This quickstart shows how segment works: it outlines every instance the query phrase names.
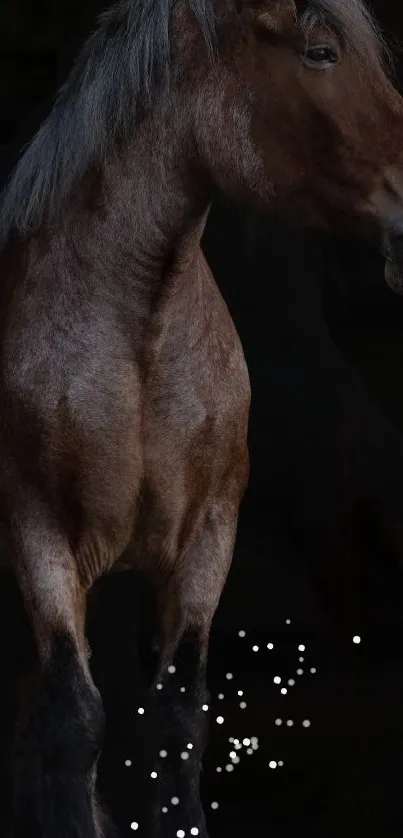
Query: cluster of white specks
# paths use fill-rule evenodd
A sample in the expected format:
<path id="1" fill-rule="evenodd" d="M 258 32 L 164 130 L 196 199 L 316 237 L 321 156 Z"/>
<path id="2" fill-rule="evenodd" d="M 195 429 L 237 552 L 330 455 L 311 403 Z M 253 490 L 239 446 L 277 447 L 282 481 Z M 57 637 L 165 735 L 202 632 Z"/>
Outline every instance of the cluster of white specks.
<path id="1" fill-rule="evenodd" d="M 257 736 L 244 736 L 240 739 L 229 737 L 230 749 L 220 765 L 216 765 L 215 772 L 221 775 L 231 774 L 242 761 L 242 755 L 252 756 L 259 748 L 259 742 Z M 244 690 L 238 689 L 232 690 L 232 685 L 228 684 L 225 692 L 218 692 L 217 697 L 220 703 L 234 695 L 238 697 L 238 705 L 240 710 L 245 710 L 248 706 L 244 696 Z M 286 696 L 289 688 L 295 687 L 296 679 L 285 674 L 277 674 L 272 677 L 272 683 L 278 687 L 281 695 Z M 275 718 L 274 723 L 276 727 L 284 727 L 290 730 L 299 724 L 304 728 L 310 728 L 311 722 L 308 718 L 298 722 L 290 718 Z M 297 676 L 302 676 L 304 672 L 300 665 L 304 662 L 305 644 L 297 643 L 299 667 L 296 671 Z M 199 829 L 195 825 L 188 830 L 178 829 L 175 838 L 185 838 L 190 835 L 195 836 L 199 835 Z M 183 761 L 189 760 L 194 744 L 185 740 L 180 756 Z M 269 768 L 273 770 L 284 765 L 282 760 L 270 759 L 268 763 Z M 222 727 L 225 723 L 225 714 L 215 715 L 215 723 Z M 257 644 L 244 647 L 245 652 L 249 648 L 255 653 L 259 652 L 261 646 Z M 226 681 L 230 682 L 234 680 L 236 673 L 226 671 L 225 676 Z M 170 802 L 172 806 L 179 806 L 179 797 L 172 797 Z M 159 757 L 164 760 L 168 755 L 167 750 L 159 750 Z M 274 650 L 275 644 L 271 641 L 266 643 L 266 647 L 270 652 Z M 172 676 L 176 671 L 175 666 L 171 664 L 167 669 L 168 673 Z M 220 806 L 216 800 L 210 804 L 212 810 L 217 810 Z M 245 638 L 247 633 L 243 630 L 238 630 L 238 638 Z M 139 707 L 136 712 L 141 716 L 145 714 L 145 707 Z M 356 634 L 353 638 L 353 643 L 360 644 L 361 638 Z M 202 711 L 207 712 L 211 707 L 206 703 L 201 706 Z M 156 780 L 158 776 L 157 771 L 152 771 L 150 775 L 151 779 Z M 131 830 L 137 830 L 139 827 L 137 822 L 133 821 L 131 825 Z M 312 674 L 317 673 L 317 668 L 312 665 L 308 671 Z M 161 808 L 163 815 L 168 812 L 169 804 Z M 129 768 L 132 764 L 131 759 L 126 759 L 125 766 Z M 156 690 L 163 690 L 163 684 L 158 682 Z M 182 685 L 179 692 L 184 693 L 187 689 Z M 286 619 L 286 624 L 291 625 L 291 619 Z"/>

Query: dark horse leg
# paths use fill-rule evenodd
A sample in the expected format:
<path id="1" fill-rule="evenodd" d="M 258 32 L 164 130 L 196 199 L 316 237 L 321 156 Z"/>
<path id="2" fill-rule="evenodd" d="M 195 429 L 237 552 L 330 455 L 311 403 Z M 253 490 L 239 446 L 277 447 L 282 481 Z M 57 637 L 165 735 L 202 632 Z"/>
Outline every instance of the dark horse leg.
<path id="1" fill-rule="evenodd" d="M 14 528 L 18 554 L 16 572 L 35 635 L 38 660 L 38 679 L 24 733 L 24 748 L 19 757 L 15 780 L 13 838 L 97 838 L 102 834 L 94 794 L 96 760 L 100 750 L 103 727 L 103 710 L 100 696 L 92 681 L 88 667 L 85 634 L 85 615 L 86 595 L 79 581 L 75 561 L 64 538 L 43 522 L 43 516 L 31 516 L 25 511 Z"/>
<path id="2" fill-rule="evenodd" d="M 181 829 L 188 835 L 207 836 L 205 819 L 200 799 L 200 777 L 202 757 L 206 741 L 208 715 L 206 708 L 208 701 L 206 674 L 208 643 L 211 624 L 228 571 L 233 551 L 236 522 L 226 529 L 217 517 L 211 515 L 207 521 L 201 539 L 180 559 L 167 587 L 159 592 L 161 635 L 160 641 L 161 659 L 159 670 L 152 689 L 152 716 L 157 721 L 158 741 L 153 769 L 157 775 L 151 782 L 155 783 L 152 836 L 174 838 Z"/>

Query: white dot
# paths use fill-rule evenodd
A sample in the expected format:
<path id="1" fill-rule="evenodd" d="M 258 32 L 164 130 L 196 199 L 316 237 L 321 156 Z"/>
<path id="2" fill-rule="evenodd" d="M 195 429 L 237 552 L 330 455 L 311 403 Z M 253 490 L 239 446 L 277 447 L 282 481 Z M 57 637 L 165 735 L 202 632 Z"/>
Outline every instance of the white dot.
<path id="1" fill-rule="evenodd" d="M 277 762 L 272 760 L 272 761 L 269 762 L 269 766 L 271 769 L 275 769 L 277 766 Z"/>
<path id="2" fill-rule="evenodd" d="M 152 771 L 150 776 L 152 777 L 150 778 L 156 779 L 157 777 L 158 776 L 156 771 Z"/>
<path id="3" fill-rule="evenodd" d="M 239 743 L 239 739 L 238 738 L 234 738 L 233 741 L 233 742 L 236 747 Z"/>
<path id="4" fill-rule="evenodd" d="M 353 643 L 358 645 L 359 644 L 361 643 L 361 637 L 359 635 L 355 635 L 353 638 Z"/>
<path id="5" fill-rule="evenodd" d="M 291 622 L 291 621 L 290 619 L 286 619 L 286 621 L 285 621 L 288 626 Z"/>
<path id="6" fill-rule="evenodd" d="M 257 744 L 258 742 L 258 737 L 254 736 L 252 736 L 251 739 L 252 744 Z"/>
<path id="7" fill-rule="evenodd" d="M 233 762 L 234 764 L 238 764 L 240 762 L 240 758 L 237 756 L 236 755 L 234 759 L 233 757 Z"/>
<path id="8" fill-rule="evenodd" d="M 281 688 L 280 692 L 282 693 L 280 694 L 286 695 L 288 691 L 287 688 L 283 687 L 284 688 Z"/>
<path id="9" fill-rule="evenodd" d="M 162 750 L 159 752 L 159 756 L 162 758 L 166 758 L 167 756 L 167 752 L 166 750 Z"/>
<path id="10" fill-rule="evenodd" d="M 229 737 L 229 740 L 228 741 L 232 743 L 234 742 L 234 738 L 233 737 Z"/>
<path id="11" fill-rule="evenodd" d="M 231 759 L 234 759 L 236 757 L 236 753 L 235 751 L 231 751 L 229 755 Z"/>
<path id="12" fill-rule="evenodd" d="M 242 747 L 241 743 L 237 743 L 236 745 L 235 743 L 235 749 L 238 750 L 242 748 Z"/>
<path id="13" fill-rule="evenodd" d="M 181 758 L 182 760 L 186 760 L 189 759 L 189 753 L 186 751 L 185 751 L 181 753 Z"/>
<path id="14" fill-rule="evenodd" d="M 142 715 L 146 712 L 145 711 L 143 707 L 139 707 L 137 713 L 138 711 L 138 714 Z"/>
<path id="15" fill-rule="evenodd" d="M 194 746 L 193 745 L 192 743 L 188 743 L 187 746 L 188 749 L 191 750 L 192 750 Z"/>
<path id="16" fill-rule="evenodd" d="M 170 665 L 169 667 L 168 665 L 168 673 L 170 674 L 174 674 L 176 671 L 176 667 L 174 665 Z"/>
<path id="17" fill-rule="evenodd" d="M 304 644 L 300 644 L 298 647 L 298 649 L 300 652 L 304 652 L 305 650 L 305 646 Z"/>
<path id="18" fill-rule="evenodd" d="M 159 690 L 162 690 L 163 688 L 163 687 L 162 683 L 157 683 L 156 687 L 158 691 Z"/>
<path id="19" fill-rule="evenodd" d="M 227 772 L 232 772 L 234 769 L 233 765 L 229 764 L 228 763 L 225 767 Z"/>
<path id="20" fill-rule="evenodd" d="M 237 692 L 238 696 L 242 697 L 243 695 L 243 690 L 238 690 Z"/>
<path id="21" fill-rule="evenodd" d="M 260 651 L 259 650 L 259 646 L 257 645 L 255 645 L 252 647 L 254 652 Z"/>
<path id="22" fill-rule="evenodd" d="M 303 662 L 304 661 L 304 657 L 302 656 L 299 657 L 299 662 Z"/>
<path id="23" fill-rule="evenodd" d="M 216 803 L 215 801 L 211 803 L 211 808 L 214 810 L 218 809 L 219 805 L 217 801 Z"/>
<path id="24" fill-rule="evenodd" d="M 185 831 L 183 829 L 179 829 L 176 834 L 177 836 L 177 838 L 185 838 Z"/>
<path id="25" fill-rule="evenodd" d="M 286 723 L 288 727 L 292 727 L 294 724 L 293 720 L 289 719 Z"/>
<path id="26" fill-rule="evenodd" d="M 272 650 L 274 648 L 274 644 L 270 642 L 267 644 L 267 648 L 270 650 Z"/>
<path id="27" fill-rule="evenodd" d="M 239 637 L 244 638 L 246 636 L 246 632 L 243 630 L 238 631 Z"/>
<path id="28" fill-rule="evenodd" d="M 232 680 L 233 678 L 233 674 L 230 672 L 229 671 L 226 675 L 226 679 L 228 680 Z"/>
<path id="29" fill-rule="evenodd" d="M 309 720 L 303 720 L 302 725 L 303 727 L 307 728 L 311 726 L 311 721 Z"/>
<path id="30" fill-rule="evenodd" d="M 164 806 L 163 808 L 162 806 L 162 811 L 163 813 L 167 813 L 168 812 L 168 808 Z"/>
<path id="31" fill-rule="evenodd" d="M 293 679 L 289 679 L 287 683 L 288 683 L 289 686 L 294 686 L 295 684 L 295 680 Z"/>
<path id="32" fill-rule="evenodd" d="M 130 767 L 132 764 L 131 760 L 126 760 L 125 762 L 125 766 L 128 767 Z"/>
<path id="33" fill-rule="evenodd" d="M 243 745 L 247 747 L 250 746 L 250 740 L 249 738 L 245 738 L 244 740 L 243 738 Z"/>
<path id="34" fill-rule="evenodd" d="M 247 750 L 247 754 L 250 755 L 252 755 L 254 751 L 253 750 L 252 748 L 248 748 Z"/>
<path id="35" fill-rule="evenodd" d="M 224 723 L 224 717 L 220 716 L 218 716 L 216 720 L 217 723 L 221 725 L 222 724 Z"/>
<path id="36" fill-rule="evenodd" d="M 180 690 L 180 692 L 185 693 L 186 690 L 185 687 L 181 687 Z"/>
<path id="37" fill-rule="evenodd" d="M 179 798 L 175 796 L 171 798 L 171 801 L 172 805 L 176 805 L 175 806 L 179 804 Z"/>
<path id="38" fill-rule="evenodd" d="M 311 673 L 314 674 L 317 672 L 316 668 L 314 667 L 313 666 L 310 670 Z"/>
<path id="39" fill-rule="evenodd" d="M 281 682 L 281 678 L 280 676 L 276 676 L 273 678 L 273 682 L 276 684 L 280 684 Z"/>
<path id="40" fill-rule="evenodd" d="M 285 764 L 284 763 L 282 760 L 278 762 L 278 766 L 281 767 Z"/>
<path id="41" fill-rule="evenodd" d="M 303 674 L 303 670 L 302 668 L 298 668 L 296 671 L 297 676 L 298 675 L 302 675 Z"/>
<path id="42" fill-rule="evenodd" d="M 132 822 L 130 826 L 130 828 L 134 831 L 136 831 L 137 830 L 139 826 L 137 822 Z"/>
<path id="43" fill-rule="evenodd" d="M 224 694 L 220 693 L 218 696 L 219 701 L 220 700 L 223 700 L 224 698 Z"/>
<path id="44" fill-rule="evenodd" d="M 207 704 L 203 704 L 202 706 L 202 710 L 205 712 L 207 712 L 209 708 Z"/>
<path id="45" fill-rule="evenodd" d="M 241 709 L 246 709 L 247 705 L 248 704 L 244 701 L 240 702 L 240 705 L 239 705 Z"/>
<path id="46" fill-rule="evenodd" d="M 282 720 L 281 718 L 277 718 L 275 721 L 275 725 L 277 726 L 281 726 L 282 724 Z"/>
<path id="47" fill-rule="evenodd" d="M 199 833 L 199 829 L 196 827 L 192 827 L 190 830 L 191 835 L 193 835 L 197 836 Z"/>
<path id="48" fill-rule="evenodd" d="M 216 770 L 217 773 L 221 773 L 222 772 L 222 768 L 221 767 L 217 767 Z"/>

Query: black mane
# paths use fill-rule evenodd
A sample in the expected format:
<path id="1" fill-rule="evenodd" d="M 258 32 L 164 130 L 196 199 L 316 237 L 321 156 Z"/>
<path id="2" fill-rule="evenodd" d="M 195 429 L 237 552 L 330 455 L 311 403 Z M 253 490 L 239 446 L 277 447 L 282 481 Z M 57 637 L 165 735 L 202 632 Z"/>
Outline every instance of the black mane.
<path id="1" fill-rule="evenodd" d="M 46 217 L 52 218 L 74 186 L 90 167 L 101 164 L 117 142 L 131 136 L 139 106 L 147 104 L 163 78 L 169 77 L 170 45 L 169 28 L 171 13 L 176 0 L 121 0 L 100 17 L 98 28 L 86 43 L 65 85 L 60 91 L 50 115 L 26 149 L 0 198 L 0 246 L 4 245 L 13 230 L 26 234 L 37 230 Z M 319 22 L 331 26 L 348 45 L 376 61 L 381 55 L 381 39 L 369 13 L 359 0 L 311 0 L 299 19 L 306 32 Z M 186 0 L 197 20 L 210 48 L 214 37 L 214 0 Z"/>
<path id="2" fill-rule="evenodd" d="M 168 78 L 170 59 L 169 23 L 175 0 L 121 0 L 99 17 L 99 26 L 85 44 L 66 83 L 61 89 L 50 114 L 26 149 L 0 198 L 0 246 L 6 242 L 13 229 L 26 234 L 38 228 L 45 216 L 52 217 L 78 181 L 92 165 L 99 165 L 118 140 L 123 140 L 131 135 L 139 106 L 147 104 L 163 78 Z M 214 33 L 213 0 L 187 0 L 189 7 L 196 17 L 210 47 Z"/>

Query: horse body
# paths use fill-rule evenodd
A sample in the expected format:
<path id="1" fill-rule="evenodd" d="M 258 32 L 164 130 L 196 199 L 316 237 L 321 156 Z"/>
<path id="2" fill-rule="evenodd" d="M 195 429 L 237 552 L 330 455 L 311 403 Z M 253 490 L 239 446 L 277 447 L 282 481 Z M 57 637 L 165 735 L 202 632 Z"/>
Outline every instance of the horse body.
<path id="1" fill-rule="evenodd" d="M 247 427 L 250 395 L 248 377 L 240 341 L 200 249 L 201 236 L 215 189 L 279 209 L 291 207 L 303 221 L 345 228 L 371 220 L 389 237 L 388 252 L 399 256 L 403 214 L 400 167 L 403 103 L 384 73 L 376 32 L 358 0 L 316 0 L 298 5 L 291 0 L 210 4 L 210 0 L 122 0 L 102 20 L 45 123 L 23 157 L 3 197 L 0 218 L 3 246 L 0 255 L 0 506 L 14 569 L 35 634 L 40 677 L 16 777 L 14 838 L 99 838 L 103 828 L 94 798 L 95 764 L 102 740 L 103 704 L 91 678 L 85 632 L 86 595 L 97 578 L 122 563 L 145 570 L 157 591 L 159 664 L 154 679 L 149 710 L 162 724 L 159 746 L 168 756 L 154 755 L 158 781 L 150 828 L 153 835 L 176 836 L 184 827 L 205 838 L 206 829 L 198 791 L 205 719 L 207 646 L 211 624 L 230 565 L 239 509 L 248 474 Z M 174 795 L 181 801 L 165 820 L 161 812 Z M 216 55 L 212 61 L 213 16 L 217 25 Z M 187 760 L 180 754 L 191 743 Z"/>

